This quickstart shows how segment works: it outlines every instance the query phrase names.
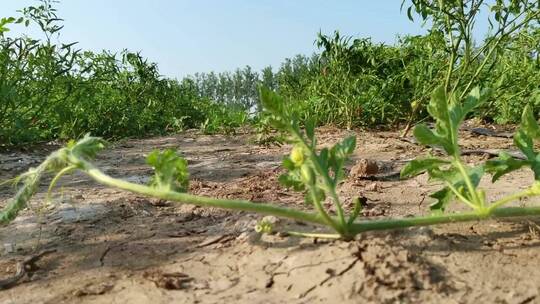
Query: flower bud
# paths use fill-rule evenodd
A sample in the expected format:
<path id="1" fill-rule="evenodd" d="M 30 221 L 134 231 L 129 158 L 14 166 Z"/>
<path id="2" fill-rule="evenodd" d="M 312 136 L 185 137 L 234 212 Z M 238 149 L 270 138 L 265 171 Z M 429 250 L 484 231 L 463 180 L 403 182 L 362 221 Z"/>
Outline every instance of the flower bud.
<path id="1" fill-rule="evenodd" d="M 301 166 L 304 162 L 304 152 L 302 147 L 300 146 L 294 146 L 291 152 L 290 157 L 291 161 L 297 166 Z"/>

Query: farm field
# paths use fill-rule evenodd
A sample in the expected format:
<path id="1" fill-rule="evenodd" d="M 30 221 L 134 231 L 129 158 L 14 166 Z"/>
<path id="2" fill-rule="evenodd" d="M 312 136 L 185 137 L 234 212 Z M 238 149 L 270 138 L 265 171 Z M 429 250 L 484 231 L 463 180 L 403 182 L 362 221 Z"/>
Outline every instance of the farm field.
<path id="1" fill-rule="evenodd" d="M 345 303 L 372 302 L 421 302 L 466 303 L 470 302 L 531 303 L 538 302 L 540 281 L 538 247 L 540 243 L 539 220 L 495 220 L 406 229 L 401 231 L 363 233 L 350 242 L 256 234 L 252 227 L 263 216 L 172 203 L 102 187 L 79 174 L 61 180 L 62 190 L 55 194 L 55 208 L 41 217 L 26 211 L 0 232 L 4 243 L 17 244 L 17 252 L 0 258 L 1 278 L 14 273 L 14 262 L 32 254 L 31 249 L 37 241 L 43 250 L 56 250 L 37 261 L 37 269 L 25 283 L 0 293 L 0 303 L 126 303 L 220 303 L 234 301 L 240 303 L 308 303 L 338 300 Z M 251 144 L 254 134 L 243 134 L 238 136 L 204 135 L 194 130 L 177 135 L 144 139 L 128 139 L 117 142 L 96 161 L 107 173 L 130 181 L 145 182 L 151 175 L 143 157 L 156 147 L 179 149 L 187 159 L 192 177 L 191 193 L 216 197 L 268 201 L 305 210 L 301 194 L 284 189 L 277 183 L 281 159 L 290 150 L 289 146 L 267 148 Z M 381 170 L 373 175 L 350 177 L 343 182 L 340 195 L 349 203 L 352 196 L 364 196 L 369 199 L 362 213 L 366 218 L 401 217 L 426 214 L 430 198 L 425 197 L 438 185 L 428 184 L 426 174 L 405 181 L 385 180 L 384 176 L 399 169 L 407 160 L 428 152 L 424 147 L 401 140 L 397 132 L 358 132 L 358 148 L 347 165 L 348 170 L 363 158 L 376 161 Z M 40 161 L 54 147 L 39 146 L 16 154 L 4 152 L 0 154 L 2 178 L 6 178 Z M 462 149 L 511 149 L 511 139 L 480 135 L 462 130 Z M 530 183 L 530 172 L 517 171 L 494 185 L 485 180 L 482 184 L 494 198 Z M 351 132 L 328 127 L 317 130 L 321 146 L 330 145 Z M 301 230 L 317 229 L 283 219 L 279 224 Z M 44 181 L 33 203 L 36 209 L 44 197 L 48 183 Z M 488 155 L 477 154 L 464 157 L 467 163 L 476 163 Z M 527 205 L 539 202 L 536 198 L 520 203 Z M 10 194 L 4 191 L 2 195 L 4 201 Z"/>
<path id="2" fill-rule="evenodd" d="M 90 3 L 50 0 L 2 0 L 0 18 L 0 303 L 505 303 L 540 303 L 540 6 L 538 0 L 286 1 L 214 1 L 211 6 L 199 1 L 152 2 L 96 0 Z"/>

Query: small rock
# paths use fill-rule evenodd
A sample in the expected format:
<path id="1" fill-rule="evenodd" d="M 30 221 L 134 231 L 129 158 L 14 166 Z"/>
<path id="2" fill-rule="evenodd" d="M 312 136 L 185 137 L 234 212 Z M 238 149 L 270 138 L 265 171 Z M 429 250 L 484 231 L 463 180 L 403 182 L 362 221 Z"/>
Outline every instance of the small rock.
<path id="1" fill-rule="evenodd" d="M 11 243 L 4 243 L 4 247 L 5 253 L 9 254 L 10 253 L 14 253 L 16 249 L 15 246 L 16 248 L 15 244 Z"/>
<path id="2" fill-rule="evenodd" d="M 374 182 L 375 183 L 371 183 L 365 186 L 365 190 L 368 191 L 377 191 L 379 190 L 379 186 L 378 183 Z"/>
<path id="3" fill-rule="evenodd" d="M 376 161 L 371 160 L 367 159 L 361 159 L 351 168 L 350 172 L 350 176 L 354 178 L 365 177 L 374 175 L 378 173 L 379 169 L 379 168 Z"/>
<path id="4" fill-rule="evenodd" d="M 277 224 L 281 222 L 281 219 L 280 219 L 275 216 L 266 216 L 264 217 L 263 217 L 262 221 L 272 224 Z"/>

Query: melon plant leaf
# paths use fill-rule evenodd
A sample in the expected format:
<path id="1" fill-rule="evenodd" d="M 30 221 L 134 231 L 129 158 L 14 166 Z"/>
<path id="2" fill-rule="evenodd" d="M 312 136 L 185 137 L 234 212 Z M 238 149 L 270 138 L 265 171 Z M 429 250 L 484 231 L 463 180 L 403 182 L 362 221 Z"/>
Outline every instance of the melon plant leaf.
<path id="1" fill-rule="evenodd" d="M 435 169 L 439 169 L 441 165 L 446 165 L 450 163 L 449 161 L 434 157 L 430 157 L 422 159 L 417 159 L 413 160 L 405 165 L 402 170 L 400 174 L 401 178 L 406 178 L 415 176 L 427 171 L 431 171 Z"/>
<path id="2" fill-rule="evenodd" d="M 537 122 L 534 116 L 533 112 L 529 106 L 526 106 L 522 115 L 522 119 L 521 122 L 520 127 L 526 135 L 532 139 L 539 139 L 540 137 L 540 127 Z"/>
<path id="3" fill-rule="evenodd" d="M 298 174 L 298 173 L 293 171 L 293 172 L 284 173 L 279 176 L 278 180 L 282 185 L 286 187 L 291 188 L 295 191 L 304 191 L 305 187 L 301 180 L 299 175 Z"/>
<path id="4" fill-rule="evenodd" d="M 508 173 L 519 169 L 528 164 L 527 160 L 522 160 L 516 159 L 511 156 L 505 152 L 501 152 L 497 159 L 491 160 L 486 163 L 486 170 L 494 175 L 492 177 L 492 182 L 496 181 L 502 176 Z"/>
<path id="5" fill-rule="evenodd" d="M 329 150 L 329 154 L 327 167 L 331 168 L 334 173 L 334 183 L 336 183 L 344 177 L 343 171 L 343 167 L 344 163 L 348 158 L 354 151 L 356 144 L 356 137 L 352 136 L 346 138 L 342 141 L 336 144 Z"/>
<path id="6" fill-rule="evenodd" d="M 432 194 L 431 197 L 437 200 L 431 207 L 432 210 L 444 211 L 453 197 L 458 196 L 469 204 L 479 205 L 484 193 L 476 189 L 484 172 L 484 166 L 479 166 L 471 168 L 463 164 L 460 158 L 460 152 L 457 138 L 459 126 L 470 112 L 488 96 L 488 91 L 481 92 L 479 88 L 473 89 L 462 103 L 452 94 L 447 94 L 443 87 L 439 87 L 433 93 L 429 104 L 427 108 L 429 113 L 435 120 L 435 128 L 431 129 L 422 123 L 414 128 L 414 135 L 421 144 L 439 146 L 443 148 L 446 153 L 452 157 L 452 161 L 431 156 L 426 158 L 418 159 L 409 162 L 401 171 L 401 178 L 412 177 L 427 171 L 431 180 L 443 181 L 446 185 L 444 188 Z"/>
<path id="7" fill-rule="evenodd" d="M 466 186 L 465 178 L 454 168 L 447 170 L 442 170 L 434 169 L 430 171 L 430 178 L 437 180 L 444 181 L 452 185 L 453 188 L 458 190 L 461 195 L 470 200 L 472 200 L 472 196 Z M 451 200 L 457 195 L 447 186 L 429 196 L 438 200 L 430 206 L 431 210 L 444 212 Z M 484 173 L 484 166 L 478 166 L 471 168 L 466 168 L 468 176 L 475 188 L 479 185 L 481 179 Z"/>
<path id="8" fill-rule="evenodd" d="M 517 159 L 504 152 L 500 153 L 497 159 L 491 160 L 487 162 L 486 167 L 487 171 L 493 174 L 492 180 L 495 181 L 506 174 L 519 169 L 525 166 L 530 167 L 534 173 L 535 180 L 540 180 L 540 153 L 536 152 L 534 146 L 534 139 L 540 138 L 540 127 L 534 118 L 532 110 L 527 106 L 524 110 L 520 126 L 514 137 L 514 143 L 525 156 L 526 160 Z"/>
<path id="9" fill-rule="evenodd" d="M 420 144 L 427 145 L 436 145 L 443 146 L 444 144 L 444 138 L 441 137 L 436 134 L 424 124 L 420 124 L 415 127 L 413 134 Z"/>
<path id="10" fill-rule="evenodd" d="M 443 87 L 439 87 L 433 93 L 429 104 L 427 108 L 429 113 L 435 120 L 435 130 L 429 129 L 426 125 L 422 124 L 418 125 L 414 131 L 414 135 L 421 144 L 428 145 L 434 145 L 442 147 L 449 155 L 456 155 L 458 151 L 457 134 L 459 126 L 466 116 L 472 110 L 488 96 L 487 91 L 481 93 L 478 87 L 473 89 L 462 104 L 456 100 L 454 95 L 447 96 Z"/>
<path id="11" fill-rule="evenodd" d="M 313 194 L 318 201 L 324 201 L 326 198 L 325 192 L 321 189 L 317 187 L 317 188 L 312 189 L 311 191 L 313 191 Z M 306 203 L 310 205 L 314 203 L 313 198 L 311 193 L 307 193 L 304 198 L 305 202 Z"/>
<path id="12" fill-rule="evenodd" d="M 105 144 L 106 142 L 102 139 L 98 137 L 93 137 L 89 135 L 91 134 L 86 134 L 83 138 L 78 141 L 70 141 L 67 146 L 72 151 L 70 152 L 74 154 L 85 159 L 94 159 L 99 152 L 105 148 Z"/>
<path id="13" fill-rule="evenodd" d="M 454 196 L 452 192 L 448 187 L 444 187 L 444 188 L 428 196 L 435 199 L 437 200 L 429 206 L 432 211 L 444 212 L 451 201 L 452 197 Z"/>
<path id="14" fill-rule="evenodd" d="M 159 189 L 170 190 L 180 192 L 187 192 L 189 185 L 189 173 L 187 169 L 187 162 L 184 158 L 180 156 L 173 149 L 168 149 L 162 152 L 155 150 L 147 156 L 147 163 L 154 168 L 154 175 L 150 181 L 150 186 Z"/>

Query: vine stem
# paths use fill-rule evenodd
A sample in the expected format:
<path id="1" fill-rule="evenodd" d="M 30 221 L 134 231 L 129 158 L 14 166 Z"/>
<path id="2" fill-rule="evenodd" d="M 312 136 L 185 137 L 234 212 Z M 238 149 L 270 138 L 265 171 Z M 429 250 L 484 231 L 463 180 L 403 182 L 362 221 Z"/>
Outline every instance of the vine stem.
<path id="1" fill-rule="evenodd" d="M 521 199 L 521 198 L 528 197 L 536 195 L 539 195 L 532 189 L 534 188 L 530 188 L 525 190 L 508 196 L 496 201 L 489 206 L 489 210 L 494 210 L 503 205 L 509 202 Z"/>
<path id="2" fill-rule="evenodd" d="M 98 182 L 102 184 L 140 194 L 183 203 L 189 203 L 200 206 L 213 207 L 236 210 L 248 211 L 271 215 L 328 226 L 327 221 L 318 214 L 305 212 L 263 203 L 255 203 L 243 200 L 231 200 L 219 199 L 157 189 L 142 185 L 136 184 L 111 177 L 102 172 L 88 161 L 76 158 L 71 161 L 78 164 L 80 169 Z M 343 239 L 349 239 L 356 234 L 368 231 L 394 229 L 450 223 L 483 220 L 491 218 L 498 218 L 536 216 L 540 216 L 540 207 L 506 207 L 504 208 L 492 208 L 486 210 L 448 214 L 432 215 L 408 218 L 357 221 L 348 226 L 348 231 L 344 232 L 338 231 Z M 505 198 L 503 204 L 515 199 L 518 195 Z M 521 193 L 520 197 L 526 194 Z M 335 220 L 335 217 L 330 217 Z"/>
<path id="3" fill-rule="evenodd" d="M 363 221 L 354 223 L 350 228 L 350 232 L 356 234 L 367 231 L 405 228 L 417 226 L 425 226 L 450 223 L 485 220 L 490 218 L 494 219 L 501 218 L 517 217 L 536 216 L 540 216 L 540 207 L 506 207 L 493 209 L 488 212 L 467 212 L 439 215 L 435 215 L 398 219 L 390 219 L 370 221 Z"/>
<path id="4" fill-rule="evenodd" d="M 347 240 L 362 232 L 376 230 L 398 229 L 402 228 L 460 222 L 483 220 L 493 218 L 499 218 L 533 216 L 540 216 L 540 207 L 498 207 L 504 204 L 528 196 L 539 195 L 536 186 L 501 199 L 492 204 L 489 208 L 468 212 L 422 216 L 409 218 L 355 221 L 347 225 L 347 230 L 342 230 L 333 225 L 329 225 L 329 218 L 333 222 L 338 221 L 338 217 L 332 216 L 325 218 L 319 213 L 312 213 L 265 203 L 255 203 L 245 200 L 234 200 L 220 199 L 177 192 L 165 189 L 159 189 L 114 178 L 104 173 L 90 162 L 72 153 L 62 150 L 53 154 L 43 163 L 38 167 L 24 174 L 26 180 L 11 203 L 0 213 L 0 223 L 5 224 L 14 218 L 20 210 L 24 208 L 36 190 L 43 173 L 50 169 L 60 170 L 60 172 L 66 172 L 74 166 L 101 184 L 129 191 L 137 194 L 206 207 L 216 207 L 224 209 L 245 211 L 271 215 L 326 226 L 335 230 L 341 238 Z M 336 238 L 336 235 L 312 233 L 303 233 L 303 236 Z M 59 169 L 57 165 L 61 159 L 64 165 L 65 169 Z"/>
<path id="5" fill-rule="evenodd" d="M 468 173 L 459 157 L 460 156 L 455 156 L 454 159 L 454 166 L 456 166 L 460 172 L 464 180 L 469 192 L 472 199 L 472 203 L 478 207 L 479 208 L 483 208 L 484 206 L 484 202 L 478 196 L 476 189 L 471 180 Z"/>

